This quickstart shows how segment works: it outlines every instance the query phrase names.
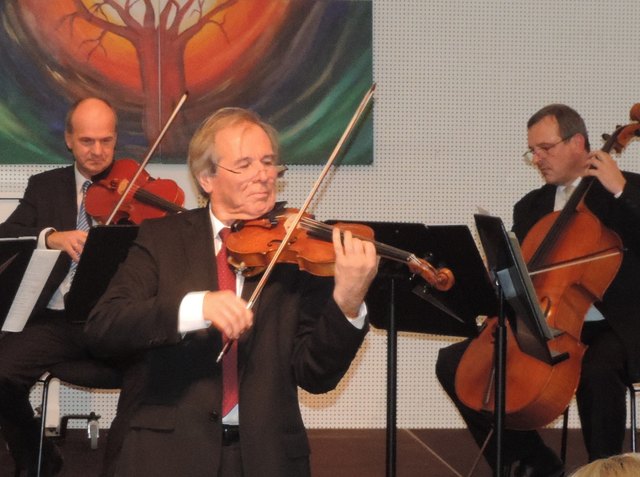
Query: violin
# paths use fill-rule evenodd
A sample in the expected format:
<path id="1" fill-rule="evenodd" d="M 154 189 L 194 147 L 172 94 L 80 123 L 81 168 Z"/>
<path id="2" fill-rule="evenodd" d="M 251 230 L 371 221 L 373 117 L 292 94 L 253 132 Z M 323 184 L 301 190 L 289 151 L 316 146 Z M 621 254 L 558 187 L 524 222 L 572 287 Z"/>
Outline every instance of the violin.
<path id="1" fill-rule="evenodd" d="M 164 216 L 168 213 L 174 213 L 184 211 L 184 193 L 173 180 L 152 179 L 144 168 L 151 158 L 188 96 L 186 91 L 178 102 L 154 143 L 139 166 L 133 159 L 122 159 L 115 161 L 107 171 L 93 178 L 93 182 L 87 191 L 85 202 L 86 211 L 101 224 L 108 225 L 125 221 L 140 224 L 144 219 Z"/>
<path id="2" fill-rule="evenodd" d="M 437 269 L 426 261 L 409 252 L 375 241 L 373 229 L 365 225 L 354 223 L 338 223 L 330 225 L 317 221 L 310 214 L 303 214 L 298 226 L 289 239 L 287 246 L 277 259 L 279 263 L 296 263 L 300 269 L 317 276 L 332 276 L 334 272 L 335 255 L 332 242 L 332 232 L 334 227 L 344 231 L 351 231 L 355 237 L 374 243 L 378 256 L 406 264 L 411 272 L 419 275 L 435 288 L 442 291 L 449 290 L 455 282 L 454 275 L 449 269 L 443 268 Z M 245 276 L 254 276 L 264 271 L 284 238 L 292 219 L 299 211 L 295 209 L 284 208 L 281 204 L 270 213 L 260 218 L 247 221 L 238 221 L 231 226 L 232 232 L 225 241 L 230 264 Z"/>
<path id="3" fill-rule="evenodd" d="M 533 226 L 522 243 L 522 250 L 540 304 L 550 328 L 554 330 L 553 337 L 547 343 L 551 355 L 561 358 L 549 364 L 529 356 L 521 350 L 515 337 L 517 333 L 507 322 L 506 381 L 507 392 L 505 398 L 505 427 L 518 430 L 536 429 L 548 424 L 566 409 L 578 386 L 582 359 L 587 347 L 579 341 L 586 312 L 597 301 L 601 300 L 606 290 L 615 277 L 621 264 L 623 245 L 617 234 L 605 227 L 585 205 L 585 199 L 595 177 L 589 176 L 583 178 L 563 209 L 546 215 Z M 460 362 L 456 375 L 456 392 L 461 402 L 477 411 L 495 412 L 494 384 L 495 376 L 495 334 L 498 325 L 497 318 L 489 318 L 478 337 L 471 342 Z M 620 152 L 631 139 L 640 135 L 640 104 L 635 104 L 629 116 L 636 122 L 618 128 L 608 139 L 602 150 L 608 152 L 613 149 Z"/>
<path id="4" fill-rule="evenodd" d="M 115 161 L 105 177 L 97 178 L 88 189 L 85 201 L 86 210 L 95 220 L 102 224 L 106 224 L 110 215 L 115 210 L 115 214 L 112 222 L 119 223 L 126 221 L 139 225 L 144 219 L 161 217 L 169 213 L 177 213 L 185 210 L 183 206 L 185 196 L 183 191 L 173 180 L 153 178 L 143 169 L 137 176 L 132 186 L 129 185 L 141 166 L 133 159 L 120 159 Z M 118 207 L 119 202 L 128 187 L 127 196 Z"/>

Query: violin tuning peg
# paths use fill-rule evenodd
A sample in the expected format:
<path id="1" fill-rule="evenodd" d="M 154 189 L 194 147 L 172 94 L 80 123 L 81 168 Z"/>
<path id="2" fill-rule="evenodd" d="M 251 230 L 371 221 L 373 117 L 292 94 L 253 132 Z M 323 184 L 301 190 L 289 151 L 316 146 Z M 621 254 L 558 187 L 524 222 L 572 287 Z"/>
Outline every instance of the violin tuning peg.
<path id="1" fill-rule="evenodd" d="M 603 133 L 605 134 L 602 134 L 602 138 L 605 142 L 609 140 L 611 136 L 610 134 Z"/>

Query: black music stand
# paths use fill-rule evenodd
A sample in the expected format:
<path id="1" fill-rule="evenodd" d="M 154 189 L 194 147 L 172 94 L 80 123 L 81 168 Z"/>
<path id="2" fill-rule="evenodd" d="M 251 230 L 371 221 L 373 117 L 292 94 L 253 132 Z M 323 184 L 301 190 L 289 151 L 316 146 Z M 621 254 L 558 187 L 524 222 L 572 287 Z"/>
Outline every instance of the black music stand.
<path id="1" fill-rule="evenodd" d="M 495 278 L 500 305 L 495 342 L 495 407 L 496 461 L 495 472 L 497 477 L 502 477 L 503 467 L 502 451 L 505 413 L 506 359 L 506 319 L 508 318 L 515 337 L 521 350 L 535 358 L 552 365 L 566 358 L 563 354 L 551 354 L 546 342 L 553 338 L 555 333 L 548 326 L 539 304 L 535 290 L 532 284 L 516 238 L 506 230 L 500 217 L 476 214 L 474 217 L 481 242 L 487 258 L 488 269 Z M 506 302 L 510 307 L 509 315 L 504 311 Z"/>
<path id="2" fill-rule="evenodd" d="M 395 476 L 396 458 L 397 355 L 397 331 L 468 337 L 477 335 L 476 317 L 480 315 L 493 316 L 497 310 L 496 298 L 484 265 L 468 227 L 460 225 L 448 226 L 426 226 L 422 224 L 370 222 L 365 224 L 374 229 L 376 241 L 413 253 L 438 268 L 447 267 L 453 272 L 456 282 L 450 290 L 444 292 L 433 289 L 420 277 L 413 277 L 406 265 L 388 260 L 381 261 L 378 275 L 372 284 L 366 298 L 370 321 L 373 327 L 388 330 L 387 353 L 387 437 L 386 476 Z"/>
<path id="3" fill-rule="evenodd" d="M 71 287 L 65 298 L 65 308 L 69 319 L 73 322 L 85 322 L 91 310 L 105 291 L 112 277 L 115 273 L 120 263 L 126 258 L 130 245 L 137 236 L 138 226 L 134 225 L 111 225 L 92 227 L 89 232 Z"/>
<path id="4" fill-rule="evenodd" d="M 23 237 L 12 239 L 0 239 L 0 330 L 4 322 L 11 307 L 25 272 L 37 243 L 37 237 Z"/>

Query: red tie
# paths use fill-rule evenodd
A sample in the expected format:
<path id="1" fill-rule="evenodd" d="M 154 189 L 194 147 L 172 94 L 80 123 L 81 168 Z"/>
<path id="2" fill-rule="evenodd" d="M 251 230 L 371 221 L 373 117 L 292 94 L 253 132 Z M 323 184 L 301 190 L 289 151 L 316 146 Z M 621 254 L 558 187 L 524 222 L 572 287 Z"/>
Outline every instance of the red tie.
<path id="1" fill-rule="evenodd" d="M 231 347 L 223 358 L 223 395 L 222 414 L 224 418 L 238 403 L 238 384 L 237 361 L 237 343 L 235 340 Z M 220 230 L 219 235 L 222 241 L 222 246 L 216 257 L 219 289 L 226 290 L 236 291 L 236 278 L 227 261 L 227 256 L 225 242 L 231 230 L 227 227 Z"/>

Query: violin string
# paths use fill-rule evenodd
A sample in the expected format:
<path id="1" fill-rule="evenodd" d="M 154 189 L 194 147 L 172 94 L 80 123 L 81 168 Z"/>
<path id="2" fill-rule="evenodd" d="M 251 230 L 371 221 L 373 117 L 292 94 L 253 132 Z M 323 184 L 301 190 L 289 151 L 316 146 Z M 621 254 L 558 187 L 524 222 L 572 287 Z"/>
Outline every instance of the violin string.
<path id="1" fill-rule="evenodd" d="M 429 261 L 419 259 L 415 254 L 378 242 L 370 238 L 354 233 L 354 237 L 371 242 L 375 245 L 378 255 L 385 258 L 398 262 L 406 264 L 413 264 L 417 269 L 410 268 L 412 272 L 417 273 L 429 281 L 432 279 L 425 278 L 428 276 L 437 281 L 441 279 L 446 281 L 448 278 L 446 274 L 441 278 L 440 273 Z M 300 221 L 300 226 L 315 233 L 323 238 L 328 238 L 335 227 L 315 220 L 303 217 Z"/>
<path id="2" fill-rule="evenodd" d="M 131 197 L 139 200 L 148 205 L 154 206 L 162 210 L 174 212 L 180 212 L 185 210 L 184 208 L 153 193 L 136 184 L 134 184 L 129 190 Z"/>
<path id="3" fill-rule="evenodd" d="M 397 248 L 379 242 L 359 234 L 353 234 L 354 237 L 363 240 L 371 242 L 375 245 L 378 254 L 386 258 L 403 262 L 409 262 L 415 255 Z M 305 229 L 314 232 L 323 237 L 329 238 L 334 227 L 328 224 L 303 217 L 300 222 Z"/>
<path id="4" fill-rule="evenodd" d="M 134 194 L 134 197 L 150 205 L 156 206 L 157 208 L 173 211 L 180 211 L 185 209 L 159 196 L 148 191 L 143 188 L 139 188 Z"/>

